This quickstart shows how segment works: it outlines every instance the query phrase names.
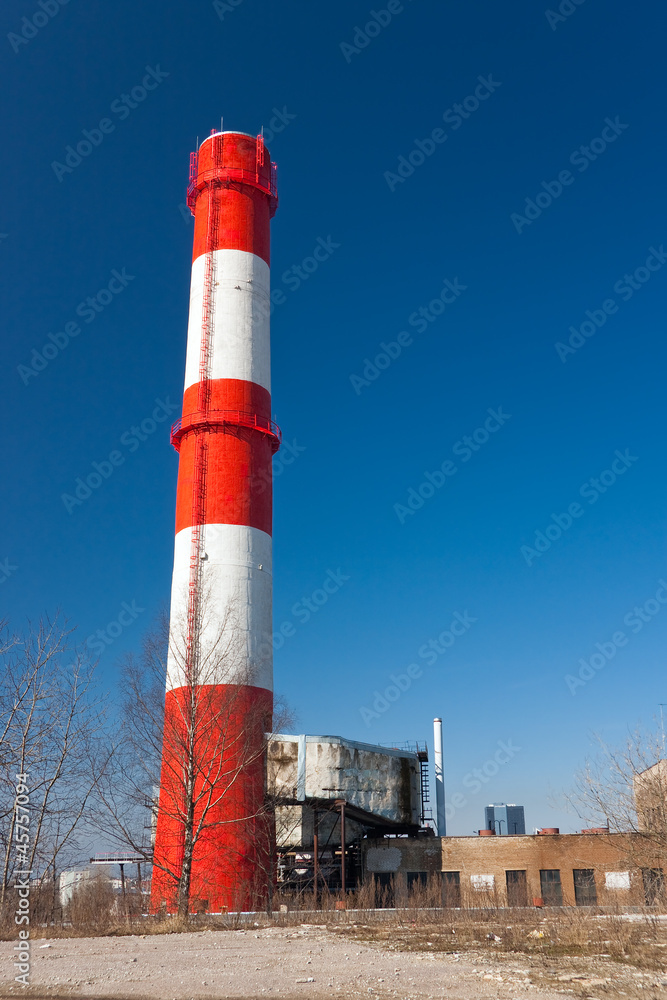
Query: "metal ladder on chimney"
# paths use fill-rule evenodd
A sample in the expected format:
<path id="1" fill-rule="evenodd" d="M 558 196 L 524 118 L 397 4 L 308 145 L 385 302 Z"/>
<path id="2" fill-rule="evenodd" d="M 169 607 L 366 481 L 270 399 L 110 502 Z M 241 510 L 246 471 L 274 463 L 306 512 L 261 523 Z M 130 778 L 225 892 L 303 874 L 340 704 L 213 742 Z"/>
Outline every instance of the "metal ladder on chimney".
<path id="1" fill-rule="evenodd" d="M 264 144 L 263 133 L 256 136 L 256 182 L 260 182 L 260 171 L 263 165 L 265 156 L 265 150 L 266 148 Z"/>
<path id="2" fill-rule="evenodd" d="M 192 528 L 189 575 L 186 654 L 186 679 L 189 684 L 197 684 L 199 669 L 199 644 L 201 621 L 201 598 L 202 562 L 205 551 L 205 529 L 207 502 L 207 474 L 208 460 L 207 425 L 205 420 L 196 434 L 192 494 Z M 215 251 L 218 245 L 219 217 L 219 206 L 213 179 L 208 184 L 207 230 L 204 273 L 197 410 L 205 417 L 210 409 L 210 361 L 214 316 L 213 294 L 216 274 Z M 213 166 L 218 167 L 223 139 L 221 135 L 219 140 L 211 139 Z"/>
<path id="3" fill-rule="evenodd" d="M 421 805 L 421 816 L 420 818 L 422 825 L 428 820 L 432 819 L 432 811 L 428 807 L 430 800 L 430 791 L 428 765 L 428 754 L 425 748 L 424 751 L 417 751 L 417 755 L 419 759 L 420 767 Z"/>

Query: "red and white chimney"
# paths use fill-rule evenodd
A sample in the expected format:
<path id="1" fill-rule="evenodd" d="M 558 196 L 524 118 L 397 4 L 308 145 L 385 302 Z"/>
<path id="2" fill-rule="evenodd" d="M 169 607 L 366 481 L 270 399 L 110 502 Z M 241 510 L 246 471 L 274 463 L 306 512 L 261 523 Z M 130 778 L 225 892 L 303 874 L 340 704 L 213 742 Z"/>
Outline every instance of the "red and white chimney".
<path id="1" fill-rule="evenodd" d="M 195 222 L 184 396 L 182 418 L 172 427 L 172 442 L 179 453 L 174 560 L 164 742 L 152 885 L 152 909 L 156 910 L 166 902 L 168 911 L 176 909 L 176 881 L 184 853 L 184 825 L 179 819 L 184 797 L 182 748 L 174 737 L 195 699 L 205 716 L 195 754 L 195 824 L 204 817 L 193 860 L 190 898 L 210 912 L 255 907 L 268 882 L 272 852 L 270 825 L 261 815 L 265 791 L 264 733 L 272 728 L 272 457 L 280 443 L 280 432 L 271 419 L 270 350 L 270 222 L 277 205 L 275 170 L 261 136 L 232 132 L 212 133 L 191 156 L 188 200 Z M 224 650 L 220 644 L 220 627 L 225 626 Z"/>

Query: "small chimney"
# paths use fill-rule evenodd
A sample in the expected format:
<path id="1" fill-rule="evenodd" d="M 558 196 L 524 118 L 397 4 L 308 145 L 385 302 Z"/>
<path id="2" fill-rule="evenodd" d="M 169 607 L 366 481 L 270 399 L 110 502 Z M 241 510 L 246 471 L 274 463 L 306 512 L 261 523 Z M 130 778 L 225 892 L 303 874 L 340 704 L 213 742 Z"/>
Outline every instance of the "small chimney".
<path id="1" fill-rule="evenodd" d="M 437 836 L 442 837 L 446 836 L 446 820 L 444 774 L 442 718 L 434 718 L 434 763 L 436 798 L 436 818 Z"/>

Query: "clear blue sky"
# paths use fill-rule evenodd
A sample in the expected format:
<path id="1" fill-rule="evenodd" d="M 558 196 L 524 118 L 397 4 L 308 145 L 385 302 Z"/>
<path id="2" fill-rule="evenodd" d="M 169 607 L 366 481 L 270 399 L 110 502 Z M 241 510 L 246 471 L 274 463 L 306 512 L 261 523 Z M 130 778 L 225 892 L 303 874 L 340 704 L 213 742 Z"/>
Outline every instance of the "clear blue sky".
<path id="1" fill-rule="evenodd" d="M 627 725 L 652 719 L 664 699 L 667 605 L 650 603 L 667 571 L 665 556 L 664 307 L 667 278 L 664 160 L 664 10 L 653 0 L 628 15 L 626 4 L 586 0 L 560 19 L 546 18 L 544 2 L 433 4 L 418 0 L 379 6 L 375 27 L 366 3 L 232 3 L 80 2 L 11 0 L 2 9 L 3 203 L 0 212 L 3 300 L 3 510 L 1 607 L 15 625 L 61 606 L 86 638 L 119 618 L 124 603 L 143 609 L 100 656 L 101 679 L 115 691 L 118 655 L 137 645 L 152 616 L 169 598 L 177 460 L 165 422 L 150 424 L 157 399 L 178 408 L 182 392 L 192 230 L 182 211 L 190 150 L 216 125 L 255 133 L 263 123 L 279 168 L 280 206 L 272 227 L 273 287 L 285 292 L 272 323 L 274 411 L 296 458 L 275 477 L 275 628 L 291 621 L 296 630 L 275 653 L 276 685 L 298 712 L 298 730 L 380 742 L 432 738 L 433 715 L 444 717 L 448 790 L 466 800 L 450 820 L 450 833 L 479 828 L 487 801 L 525 803 L 528 825 L 580 826 L 550 803 L 588 753 L 592 730 L 620 740 Z M 88 499 L 68 510 L 61 498 L 115 451 L 118 463 Z M 566 679 L 618 632 L 626 633 L 613 657 L 572 693 Z M 364 721 L 362 711 L 413 663 L 422 671 L 393 704 Z M 309 618 L 296 604 L 316 593 L 330 570 L 350 578 Z M 442 654 L 427 649 L 458 614 L 476 619 Z M 473 768 L 493 770 L 499 740 L 521 749 L 476 791 Z M 536 533 L 578 502 L 570 527 L 552 527 L 534 555 Z M 44 344 L 65 343 L 66 324 L 80 331 L 35 373 Z M 324 242 L 332 251 L 314 272 L 294 271 Z M 65 150 L 84 140 L 83 129 L 97 142 L 78 163 Z M 594 315 L 571 351 L 557 350 L 588 317 Z M 443 315 L 418 313 L 444 291 Z M 623 618 L 649 601 L 645 623 Z M 383 349 L 400 355 L 363 370 Z M 84 304 L 109 282 L 93 313 Z M 479 428 L 474 452 L 463 442 Z"/>

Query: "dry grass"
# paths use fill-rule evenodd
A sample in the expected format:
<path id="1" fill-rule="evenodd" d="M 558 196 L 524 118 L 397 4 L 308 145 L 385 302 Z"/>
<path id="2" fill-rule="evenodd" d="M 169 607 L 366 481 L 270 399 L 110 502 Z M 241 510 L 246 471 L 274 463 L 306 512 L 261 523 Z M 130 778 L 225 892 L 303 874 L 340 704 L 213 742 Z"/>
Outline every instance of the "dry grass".
<path id="1" fill-rule="evenodd" d="M 615 912 L 593 908 L 505 908 L 491 892 L 463 900 L 467 907 L 453 909 L 441 907 L 441 880 L 433 879 L 426 886 L 417 888 L 395 902 L 398 909 L 374 909 L 374 890 L 367 885 L 346 898 L 348 913 L 332 913 L 339 895 L 320 899 L 320 913 L 312 913 L 312 895 L 297 901 L 303 909 L 294 908 L 293 917 L 303 922 L 325 923 L 357 940 L 380 945 L 388 950 L 459 954 L 470 952 L 490 958 L 512 954 L 529 956 L 547 966 L 565 957 L 604 960 L 664 974 L 667 970 L 667 918 L 659 919 L 665 911 L 656 908 L 632 915 L 635 919 L 629 920 L 620 908 Z"/>
<path id="2" fill-rule="evenodd" d="M 291 897 L 277 896 L 272 915 L 228 915 L 155 918 L 130 912 L 128 920 L 119 910 L 118 901 L 101 882 L 91 883 L 75 892 L 63 925 L 32 922 L 42 938 L 173 934 L 201 930 L 235 930 L 242 927 L 291 926 L 308 923 L 324 925 L 362 942 L 378 945 L 386 950 L 458 954 L 472 953 L 492 959 L 513 955 L 526 955 L 547 965 L 563 958 L 602 959 L 664 974 L 667 969 L 667 923 L 655 910 L 634 915 L 636 919 L 626 920 L 620 910 L 614 913 L 591 909 L 565 909 L 501 908 L 491 896 L 483 901 L 486 905 L 459 909 L 442 908 L 438 879 L 395 901 L 399 909 L 375 909 L 375 902 L 392 902 L 388 898 L 376 900 L 374 888 L 365 886 L 345 897 L 346 910 L 337 909 L 341 894 L 321 893 L 315 909 L 312 893 Z M 12 919 L 0 927 L 0 937 L 6 941 L 17 936 Z M 288 905 L 288 912 L 279 912 L 280 903 Z"/>
<path id="3" fill-rule="evenodd" d="M 549 913 L 520 910 L 499 912 L 491 909 L 483 912 L 467 910 L 444 911 L 438 916 L 422 911 L 396 913 L 395 918 L 381 924 L 370 921 L 347 927 L 345 933 L 357 940 L 379 944 L 390 950 L 463 954 L 468 951 L 493 956 L 503 953 L 523 954 L 549 963 L 564 957 L 601 958 L 663 973 L 667 968 L 667 924 L 650 916 L 635 922 L 623 919 L 622 915 L 588 913 L 566 910 Z"/>

